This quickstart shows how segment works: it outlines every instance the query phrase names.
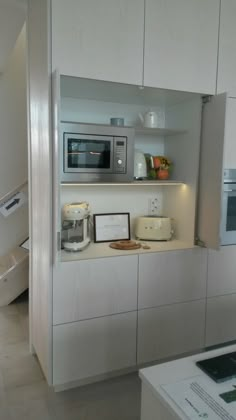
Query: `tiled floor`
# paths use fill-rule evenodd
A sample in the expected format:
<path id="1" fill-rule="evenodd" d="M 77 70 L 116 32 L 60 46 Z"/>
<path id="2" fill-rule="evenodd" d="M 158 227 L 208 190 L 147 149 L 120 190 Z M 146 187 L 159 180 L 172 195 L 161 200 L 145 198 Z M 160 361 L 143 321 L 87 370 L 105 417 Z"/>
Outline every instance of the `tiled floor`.
<path id="1" fill-rule="evenodd" d="M 47 386 L 36 359 L 29 353 L 28 338 L 28 303 L 27 294 L 25 293 L 12 304 L 0 309 L 0 420 L 127 420 L 138 420 L 140 416 L 140 382 L 137 373 L 83 387 L 76 388 L 72 390 L 56 393 Z"/>

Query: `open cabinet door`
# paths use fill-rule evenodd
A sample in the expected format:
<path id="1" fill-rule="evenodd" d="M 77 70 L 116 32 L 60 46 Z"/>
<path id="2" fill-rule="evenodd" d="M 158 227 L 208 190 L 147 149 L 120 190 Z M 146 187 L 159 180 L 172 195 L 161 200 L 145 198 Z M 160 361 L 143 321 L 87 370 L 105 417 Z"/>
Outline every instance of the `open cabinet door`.
<path id="1" fill-rule="evenodd" d="M 199 171 L 199 184 L 198 207 L 197 234 L 199 241 L 203 243 L 206 248 L 219 249 L 220 245 L 220 234 L 221 212 L 222 202 L 223 180 L 223 158 L 224 146 L 225 128 L 226 106 L 227 94 L 223 93 L 212 97 L 203 106 L 202 124 L 201 147 Z"/>
<path id="2" fill-rule="evenodd" d="M 61 248 L 61 239 L 60 234 L 61 230 L 60 203 L 59 166 L 59 134 L 60 112 L 60 75 L 58 71 L 54 71 L 52 75 L 52 138 L 53 160 L 53 179 L 52 186 L 53 204 L 52 208 L 53 212 L 53 224 L 52 228 L 53 242 L 53 264 L 57 264 L 59 260 L 59 252 Z"/>

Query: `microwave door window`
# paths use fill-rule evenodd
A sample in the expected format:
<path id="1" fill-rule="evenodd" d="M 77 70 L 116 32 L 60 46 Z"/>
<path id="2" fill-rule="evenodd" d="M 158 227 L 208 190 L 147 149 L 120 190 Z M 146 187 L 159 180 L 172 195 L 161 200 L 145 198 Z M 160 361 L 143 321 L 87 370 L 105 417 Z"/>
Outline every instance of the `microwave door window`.
<path id="1" fill-rule="evenodd" d="M 106 170 L 111 167 L 111 145 L 110 141 L 102 140 L 93 140 L 79 139 L 81 140 L 68 139 L 68 168 L 75 169 L 80 169 L 89 170 L 93 169 Z"/>
<path id="2" fill-rule="evenodd" d="M 229 195 L 227 201 L 227 205 L 226 224 L 226 231 L 230 232 L 231 231 L 236 231 L 236 195 Z"/>

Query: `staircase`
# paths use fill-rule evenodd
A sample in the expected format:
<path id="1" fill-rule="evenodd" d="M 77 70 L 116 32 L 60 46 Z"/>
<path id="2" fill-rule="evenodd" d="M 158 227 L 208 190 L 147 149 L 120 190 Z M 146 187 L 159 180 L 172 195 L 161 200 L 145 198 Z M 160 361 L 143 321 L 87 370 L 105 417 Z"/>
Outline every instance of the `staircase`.
<path id="1" fill-rule="evenodd" d="M 19 246 L 11 250 L 7 255 L 0 257 L 0 307 L 7 305 L 11 302 L 25 290 L 28 288 L 28 281 L 29 275 L 28 271 L 29 263 L 29 252 L 21 247 Z"/>
<path id="2" fill-rule="evenodd" d="M 29 251 L 27 246 L 23 246 L 29 241 L 25 241 L 22 245 L 17 246 L 10 250 L 6 255 L 0 256 L 0 307 L 7 305 L 10 303 L 25 290 L 28 288 L 29 268 Z M 21 193 L 27 188 L 27 181 L 26 181 L 0 199 L 0 211 L 4 217 L 8 217 L 8 211 L 11 215 L 12 212 L 17 210 L 19 202 L 17 196 L 21 197 L 25 193 Z"/>

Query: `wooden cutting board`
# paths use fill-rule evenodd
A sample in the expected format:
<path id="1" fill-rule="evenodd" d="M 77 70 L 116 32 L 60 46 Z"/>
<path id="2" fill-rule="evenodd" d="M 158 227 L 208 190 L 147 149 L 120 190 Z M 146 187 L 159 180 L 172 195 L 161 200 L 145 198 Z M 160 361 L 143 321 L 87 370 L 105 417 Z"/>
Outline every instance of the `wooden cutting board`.
<path id="1" fill-rule="evenodd" d="M 114 249 L 123 250 L 133 250 L 141 248 L 142 245 L 139 243 L 135 241 L 129 240 L 125 240 L 127 241 L 119 241 L 110 243 L 109 246 Z"/>

